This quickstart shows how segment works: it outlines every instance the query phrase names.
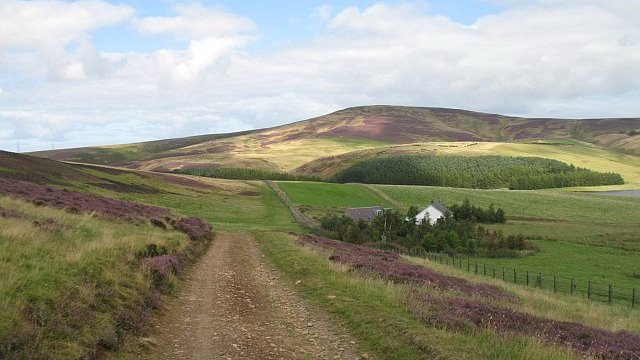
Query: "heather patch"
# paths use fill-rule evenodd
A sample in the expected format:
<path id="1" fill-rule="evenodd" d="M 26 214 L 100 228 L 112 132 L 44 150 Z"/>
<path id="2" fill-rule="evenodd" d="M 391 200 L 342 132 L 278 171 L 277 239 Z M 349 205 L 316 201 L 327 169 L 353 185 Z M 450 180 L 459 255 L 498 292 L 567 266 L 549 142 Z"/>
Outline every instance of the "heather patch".
<path id="1" fill-rule="evenodd" d="M 13 196 L 40 206 L 51 206 L 57 208 L 62 208 L 72 213 L 95 213 L 104 217 L 128 220 L 166 219 L 171 217 L 169 210 L 163 208 L 131 202 L 112 199 L 90 194 L 60 189 L 23 181 L 12 181 L 4 179 L 0 179 L 0 195 Z"/>
<path id="2" fill-rule="evenodd" d="M 573 322 L 556 321 L 531 315 L 493 304 L 461 298 L 440 298 L 424 294 L 410 298 L 411 307 L 420 319 L 431 325 L 460 330 L 477 328 L 494 330 L 502 334 L 506 334 L 538 337 L 551 344 L 568 347 L 580 353 L 600 359 L 623 360 L 640 359 L 640 336 L 627 332 L 613 332 L 587 326 Z"/>
<path id="3" fill-rule="evenodd" d="M 191 217 L 189 218 L 183 218 L 179 220 L 174 224 L 174 228 L 183 232 L 189 236 L 192 241 L 199 241 L 204 240 L 211 237 L 213 229 L 211 225 L 207 222 L 199 218 Z"/>
<path id="4" fill-rule="evenodd" d="M 401 282 L 423 284 L 437 289 L 458 291 L 464 294 L 511 301 L 515 301 L 515 297 L 491 285 L 473 284 L 463 279 L 444 275 L 426 268 L 406 262 L 395 253 L 346 243 L 316 236 L 300 235 L 298 241 L 331 251 L 330 260 L 346 264 L 356 269 L 371 272 L 394 281 Z"/>
<path id="5" fill-rule="evenodd" d="M 0 218 L 21 218 L 23 217 L 22 214 L 18 213 L 18 212 L 0 207 Z"/>

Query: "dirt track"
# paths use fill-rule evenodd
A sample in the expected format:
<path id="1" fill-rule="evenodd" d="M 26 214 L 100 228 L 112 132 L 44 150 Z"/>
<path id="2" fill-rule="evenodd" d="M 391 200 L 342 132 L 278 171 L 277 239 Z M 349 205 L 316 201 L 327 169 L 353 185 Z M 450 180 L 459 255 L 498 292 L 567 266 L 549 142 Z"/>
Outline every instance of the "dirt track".
<path id="1" fill-rule="evenodd" d="M 244 234 L 219 234 L 208 252 L 198 263 L 185 283 L 178 298 L 169 300 L 162 310 L 163 314 L 154 321 L 153 328 L 146 342 L 152 349 L 143 356 L 149 359 L 297 359 L 301 358 L 348 359 L 358 358 L 353 340 L 347 333 L 330 322 L 326 315 L 313 308 L 295 294 L 291 288 L 278 278 L 278 274 L 266 264 L 254 239 Z"/>

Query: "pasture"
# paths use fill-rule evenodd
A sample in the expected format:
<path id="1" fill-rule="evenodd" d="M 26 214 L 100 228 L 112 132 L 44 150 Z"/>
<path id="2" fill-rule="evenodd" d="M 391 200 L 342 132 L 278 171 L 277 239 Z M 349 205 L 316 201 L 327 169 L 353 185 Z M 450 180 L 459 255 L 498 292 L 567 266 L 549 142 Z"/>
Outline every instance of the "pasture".
<path id="1" fill-rule="evenodd" d="M 412 205 L 425 206 L 436 199 L 448 204 L 460 203 L 467 198 L 473 204 L 485 207 L 492 203 L 506 211 L 508 222 L 504 224 L 486 226 L 509 234 L 524 233 L 539 250 L 535 255 L 513 259 L 480 259 L 491 265 L 514 267 L 534 273 L 543 272 L 550 275 L 557 273 L 567 278 L 572 277 L 586 282 L 588 278 L 605 287 L 610 282 L 620 287 L 640 289 L 640 270 L 636 267 L 640 257 L 640 243 L 637 236 L 640 231 L 640 199 L 548 190 L 526 191 L 484 190 L 412 186 L 341 184 L 281 182 L 280 186 L 286 191 L 294 204 L 306 208 L 307 213 L 318 215 L 330 211 L 341 211 L 347 206 L 368 206 L 372 204 L 382 203 L 404 212 Z"/>

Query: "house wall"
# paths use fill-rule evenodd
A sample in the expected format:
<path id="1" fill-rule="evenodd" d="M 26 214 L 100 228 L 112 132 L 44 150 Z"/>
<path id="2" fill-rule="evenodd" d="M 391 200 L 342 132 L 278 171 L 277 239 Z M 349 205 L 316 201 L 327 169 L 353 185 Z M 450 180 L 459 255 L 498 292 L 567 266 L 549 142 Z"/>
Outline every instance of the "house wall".
<path id="1" fill-rule="evenodd" d="M 428 216 L 430 224 L 434 225 L 437 221 L 437 220 L 444 216 L 444 214 L 433 206 L 429 206 L 424 210 L 419 213 L 416 217 L 416 223 L 418 224 L 422 223 Z"/>

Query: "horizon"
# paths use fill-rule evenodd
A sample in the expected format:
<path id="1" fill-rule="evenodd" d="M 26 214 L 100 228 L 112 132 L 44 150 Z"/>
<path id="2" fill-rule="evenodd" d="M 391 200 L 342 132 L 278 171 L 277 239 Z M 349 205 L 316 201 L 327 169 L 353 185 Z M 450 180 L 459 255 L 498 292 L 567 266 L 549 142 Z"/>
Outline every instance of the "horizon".
<path id="1" fill-rule="evenodd" d="M 574 119 L 640 117 L 640 77 L 631 70 L 640 68 L 640 25 L 634 20 L 640 12 L 640 4 L 629 1 L 490 0 L 432 1 L 279 1 L 277 5 L 244 1 L 161 2 L 133 1 L 7 1 L 0 5 L 0 21 L 9 25 L 0 31 L 0 150 L 23 152 L 128 143 L 266 128 L 312 118 L 350 107 L 384 103 L 399 106 L 439 107 L 523 117 Z"/>

